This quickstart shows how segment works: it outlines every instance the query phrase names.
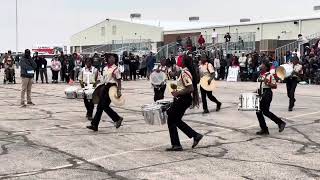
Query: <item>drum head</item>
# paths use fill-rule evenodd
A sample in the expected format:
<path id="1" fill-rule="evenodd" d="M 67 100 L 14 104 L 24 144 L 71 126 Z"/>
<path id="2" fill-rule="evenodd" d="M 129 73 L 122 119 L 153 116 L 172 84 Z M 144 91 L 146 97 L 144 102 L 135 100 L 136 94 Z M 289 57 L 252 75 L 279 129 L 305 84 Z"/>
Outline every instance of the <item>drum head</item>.
<path id="1" fill-rule="evenodd" d="M 210 86 L 208 82 L 210 78 L 209 76 L 205 76 L 203 77 L 202 77 L 200 81 L 200 85 L 204 90 L 208 91 L 212 91 L 216 88 L 215 83 L 215 82 L 213 79 L 210 84 Z"/>
<path id="2" fill-rule="evenodd" d="M 152 73 L 151 72 L 150 79 L 151 84 L 156 85 L 161 85 L 166 79 L 166 74 L 163 72 L 159 72 L 159 73 L 155 71 Z"/>

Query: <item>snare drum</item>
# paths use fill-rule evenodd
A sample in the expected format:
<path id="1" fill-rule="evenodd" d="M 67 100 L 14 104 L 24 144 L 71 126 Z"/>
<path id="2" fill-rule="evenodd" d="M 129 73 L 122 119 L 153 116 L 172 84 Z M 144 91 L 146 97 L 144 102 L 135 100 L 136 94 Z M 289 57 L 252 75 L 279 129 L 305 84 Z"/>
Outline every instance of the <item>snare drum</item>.
<path id="1" fill-rule="evenodd" d="M 165 125 L 167 121 L 168 116 L 167 115 L 166 111 L 163 110 L 163 105 L 159 104 L 148 104 L 150 105 L 145 105 L 141 107 L 145 122 L 150 125 Z"/>
<path id="2" fill-rule="evenodd" d="M 75 99 L 77 95 L 77 88 L 72 86 L 67 88 L 66 87 L 65 92 L 67 99 Z"/>
<path id="3" fill-rule="evenodd" d="M 173 102 L 173 99 L 162 99 L 164 100 L 159 100 L 155 103 L 162 106 L 162 110 L 167 111 L 170 107 Z"/>
<path id="4" fill-rule="evenodd" d="M 84 94 L 86 97 L 86 99 L 91 100 L 93 99 L 93 94 L 94 90 L 95 89 L 92 88 L 84 90 Z"/>
<path id="5" fill-rule="evenodd" d="M 77 95 L 77 99 L 83 99 L 84 97 L 84 90 L 83 89 L 79 89 L 79 91 L 78 89 L 76 93 Z"/>
<path id="6" fill-rule="evenodd" d="M 259 111 L 260 109 L 260 98 L 257 94 L 253 93 L 244 93 L 240 95 L 240 101 L 238 110 L 241 111 Z"/>

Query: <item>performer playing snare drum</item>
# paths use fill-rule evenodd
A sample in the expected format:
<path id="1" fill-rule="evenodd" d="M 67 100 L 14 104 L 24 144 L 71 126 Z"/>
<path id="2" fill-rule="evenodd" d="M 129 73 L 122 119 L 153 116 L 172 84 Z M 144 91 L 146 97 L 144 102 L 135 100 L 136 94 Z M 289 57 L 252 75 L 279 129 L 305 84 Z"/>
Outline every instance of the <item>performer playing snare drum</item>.
<path id="1" fill-rule="evenodd" d="M 81 70 L 79 79 L 81 87 L 84 88 L 89 88 L 96 87 L 97 80 L 98 76 L 98 70 L 94 67 L 92 65 L 93 59 L 91 58 L 87 58 L 85 61 L 86 66 Z M 92 120 L 94 118 L 92 118 L 94 107 L 93 101 L 87 99 L 86 95 L 84 95 L 84 103 L 87 111 L 86 118 L 87 116 L 88 120 Z"/>
<path id="2" fill-rule="evenodd" d="M 156 101 L 164 99 L 164 95 L 166 88 L 166 80 L 164 81 L 159 85 L 156 85 L 152 84 L 154 88 L 154 102 L 156 102 Z M 154 68 L 154 72 L 158 73 L 162 72 L 166 74 L 167 74 L 166 60 L 163 58 L 162 60 L 161 58 L 160 64 L 155 70 Z"/>
<path id="3" fill-rule="evenodd" d="M 120 71 L 116 64 L 116 55 L 110 54 L 107 58 L 108 62 L 108 66 L 104 68 L 103 76 L 102 81 L 102 89 L 99 94 L 100 100 L 97 107 L 97 111 L 91 123 L 91 126 L 87 126 L 88 129 L 90 129 L 94 131 L 98 131 L 98 127 L 100 122 L 103 111 L 105 111 L 111 119 L 115 122 L 115 126 L 117 129 L 120 128 L 121 124 L 122 124 L 123 118 L 118 115 L 110 106 L 111 100 L 109 96 L 109 90 L 112 86 L 116 86 L 117 88 L 117 96 L 121 98 L 121 76 Z"/>
<path id="4" fill-rule="evenodd" d="M 265 115 L 277 124 L 279 128 L 279 132 L 283 131 L 286 125 L 287 124 L 283 121 L 269 110 L 273 95 L 272 89 L 276 89 L 277 87 L 276 81 L 273 75 L 269 72 L 271 67 L 271 65 L 267 62 L 263 62 L 261 66 L 263 72 L 267 72 L 260 76 L 258 80 L 262 83 L 260 83 L 259 95 L 261 96 L 260 105 L 260 110 L 256 112 L 257 118 L 258 118 L 261 129 L 262 130 L 256 133 L 258 135 L 269 135 L 268 127 L 267 127 L 264 116 Z"/>

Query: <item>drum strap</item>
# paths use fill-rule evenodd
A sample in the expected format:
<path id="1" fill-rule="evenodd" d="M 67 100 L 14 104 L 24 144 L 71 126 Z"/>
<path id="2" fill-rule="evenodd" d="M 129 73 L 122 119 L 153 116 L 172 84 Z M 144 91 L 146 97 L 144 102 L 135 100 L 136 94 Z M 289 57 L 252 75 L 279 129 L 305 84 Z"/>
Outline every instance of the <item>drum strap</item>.
<path id="1" fill-rule="evenodd" d="M 189 77 L 192 81 L 192 77 L 191 74 L 188 73 L 190 72 L 184 71 L 183 72 L 181 75 L 181 79 L 184 86 L 186 87 L 184 82 L 182 78 L 183 74 L 186 74 L 188 77 L 189 75 Z"/>

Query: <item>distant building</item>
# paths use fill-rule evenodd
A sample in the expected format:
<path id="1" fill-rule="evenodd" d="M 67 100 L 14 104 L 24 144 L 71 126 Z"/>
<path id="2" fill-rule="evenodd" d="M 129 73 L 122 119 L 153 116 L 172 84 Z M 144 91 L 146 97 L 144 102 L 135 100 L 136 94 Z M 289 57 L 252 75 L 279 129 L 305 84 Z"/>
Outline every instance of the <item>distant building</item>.
<path id="1" fill-rule="evenodd" d="M 70 40 L 70 44 L 71 52 L 105 52 L 116 51 L 120 49 L 132 48 L 136 50 L 143 50 L 148 51 L 152 50 L 156 51 L 158 47 L 162 45 L 163 41 L 163 28 L 144 24 L 136 23 L 129 22 L 120 20 L 106 19 L 106 20 L 73 35 Z"/>

